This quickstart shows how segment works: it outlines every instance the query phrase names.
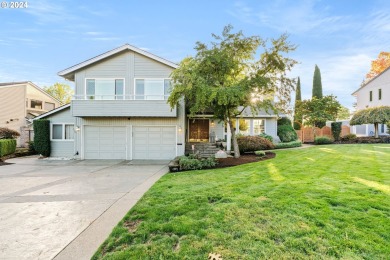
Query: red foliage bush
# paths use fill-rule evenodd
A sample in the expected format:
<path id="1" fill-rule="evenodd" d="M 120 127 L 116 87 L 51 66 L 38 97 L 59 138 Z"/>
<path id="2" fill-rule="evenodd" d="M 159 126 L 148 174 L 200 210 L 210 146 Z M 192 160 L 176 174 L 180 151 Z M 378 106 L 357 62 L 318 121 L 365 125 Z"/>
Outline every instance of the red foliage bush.
<path id="1" fill-rule="evenodd" d="M 265 138 L 258 136 L 243 136 L 237 138 L 239 149 L 241 153 L 258 151 L 259 150 L 267 150 L 274 149 L 274 144 L 270 141 Z"/>

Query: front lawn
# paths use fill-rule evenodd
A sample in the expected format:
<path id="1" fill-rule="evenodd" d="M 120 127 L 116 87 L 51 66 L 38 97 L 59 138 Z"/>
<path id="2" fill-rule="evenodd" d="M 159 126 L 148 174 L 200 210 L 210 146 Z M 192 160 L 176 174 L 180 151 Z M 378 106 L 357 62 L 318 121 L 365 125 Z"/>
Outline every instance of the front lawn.
<path id="1" fill-rule="evenodd" d="M 220 253 L 224 259 L 296 259 L 307 258 L 318 259 L 333 258 L 356 259 L 388 259 L 390 252 L 390 144 L 356 144 L 319 146 L 302 149 L 276 151 L 276 158 L 270 160 L 222 169 L 184 172 L 166 175 L 149 190 L 141 200 L 118 225 L 95 255 L 93 259 L 207 259 L 208 253 Z"/>

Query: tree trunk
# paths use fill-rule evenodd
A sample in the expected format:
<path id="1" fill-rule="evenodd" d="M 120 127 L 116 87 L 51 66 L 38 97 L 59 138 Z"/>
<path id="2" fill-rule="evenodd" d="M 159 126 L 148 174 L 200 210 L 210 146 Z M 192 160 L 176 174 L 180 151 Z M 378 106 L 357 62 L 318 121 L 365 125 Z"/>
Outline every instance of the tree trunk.
<path id="1" fill-rule="evenodd" d="M 378 135 L 378 123 L 374 123 L 375 134 L 375 138 L 376 138 L 380 137 Z"/>
<path id="2" fill-rule="evenodd" d="M 233 141 L 234 155 L 235 158 L 239 158 L 240 157 L 240 153 L 238 144 L 235 131 L 233 125 L 232 121 L 229 117 L 228 121 L 231 131 Z"/>

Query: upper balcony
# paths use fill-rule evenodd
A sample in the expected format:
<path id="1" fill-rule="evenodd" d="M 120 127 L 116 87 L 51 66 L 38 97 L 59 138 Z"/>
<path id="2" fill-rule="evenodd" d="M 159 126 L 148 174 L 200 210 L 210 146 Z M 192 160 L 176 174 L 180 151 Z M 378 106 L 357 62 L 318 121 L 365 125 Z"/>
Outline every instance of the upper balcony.
<path id="1" fill-rule="evenodd" d="M 78 117 L 177 117 L 177 107 L 171 109 L 167 101 L 168 96 L 164 95 L 74 95 L 71 106 L 72 115 Z"/>

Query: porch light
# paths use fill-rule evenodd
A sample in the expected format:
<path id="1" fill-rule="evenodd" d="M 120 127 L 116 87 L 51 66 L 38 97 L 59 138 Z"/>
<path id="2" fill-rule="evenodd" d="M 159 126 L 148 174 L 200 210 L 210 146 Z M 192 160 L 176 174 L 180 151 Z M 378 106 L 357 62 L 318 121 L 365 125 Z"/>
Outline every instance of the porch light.
<path id="1" fill-rule="evenodd" d="M 182 127 L 180 125 L 178 128 L 179 133 L 180 132 L 182 132 Z"/>
<path id="2" fill-rule="evenodd" d="M 78 132 L 79 130 L 80 132 L 80 127 L 76 126 L 74 127 L 74 131 Z"/>
<path id="3" fill-rule="evenodd" d="M 211 120 L 211 126 L 214 127 L 215 123 L 214 124 L 214 120 Z"/>

